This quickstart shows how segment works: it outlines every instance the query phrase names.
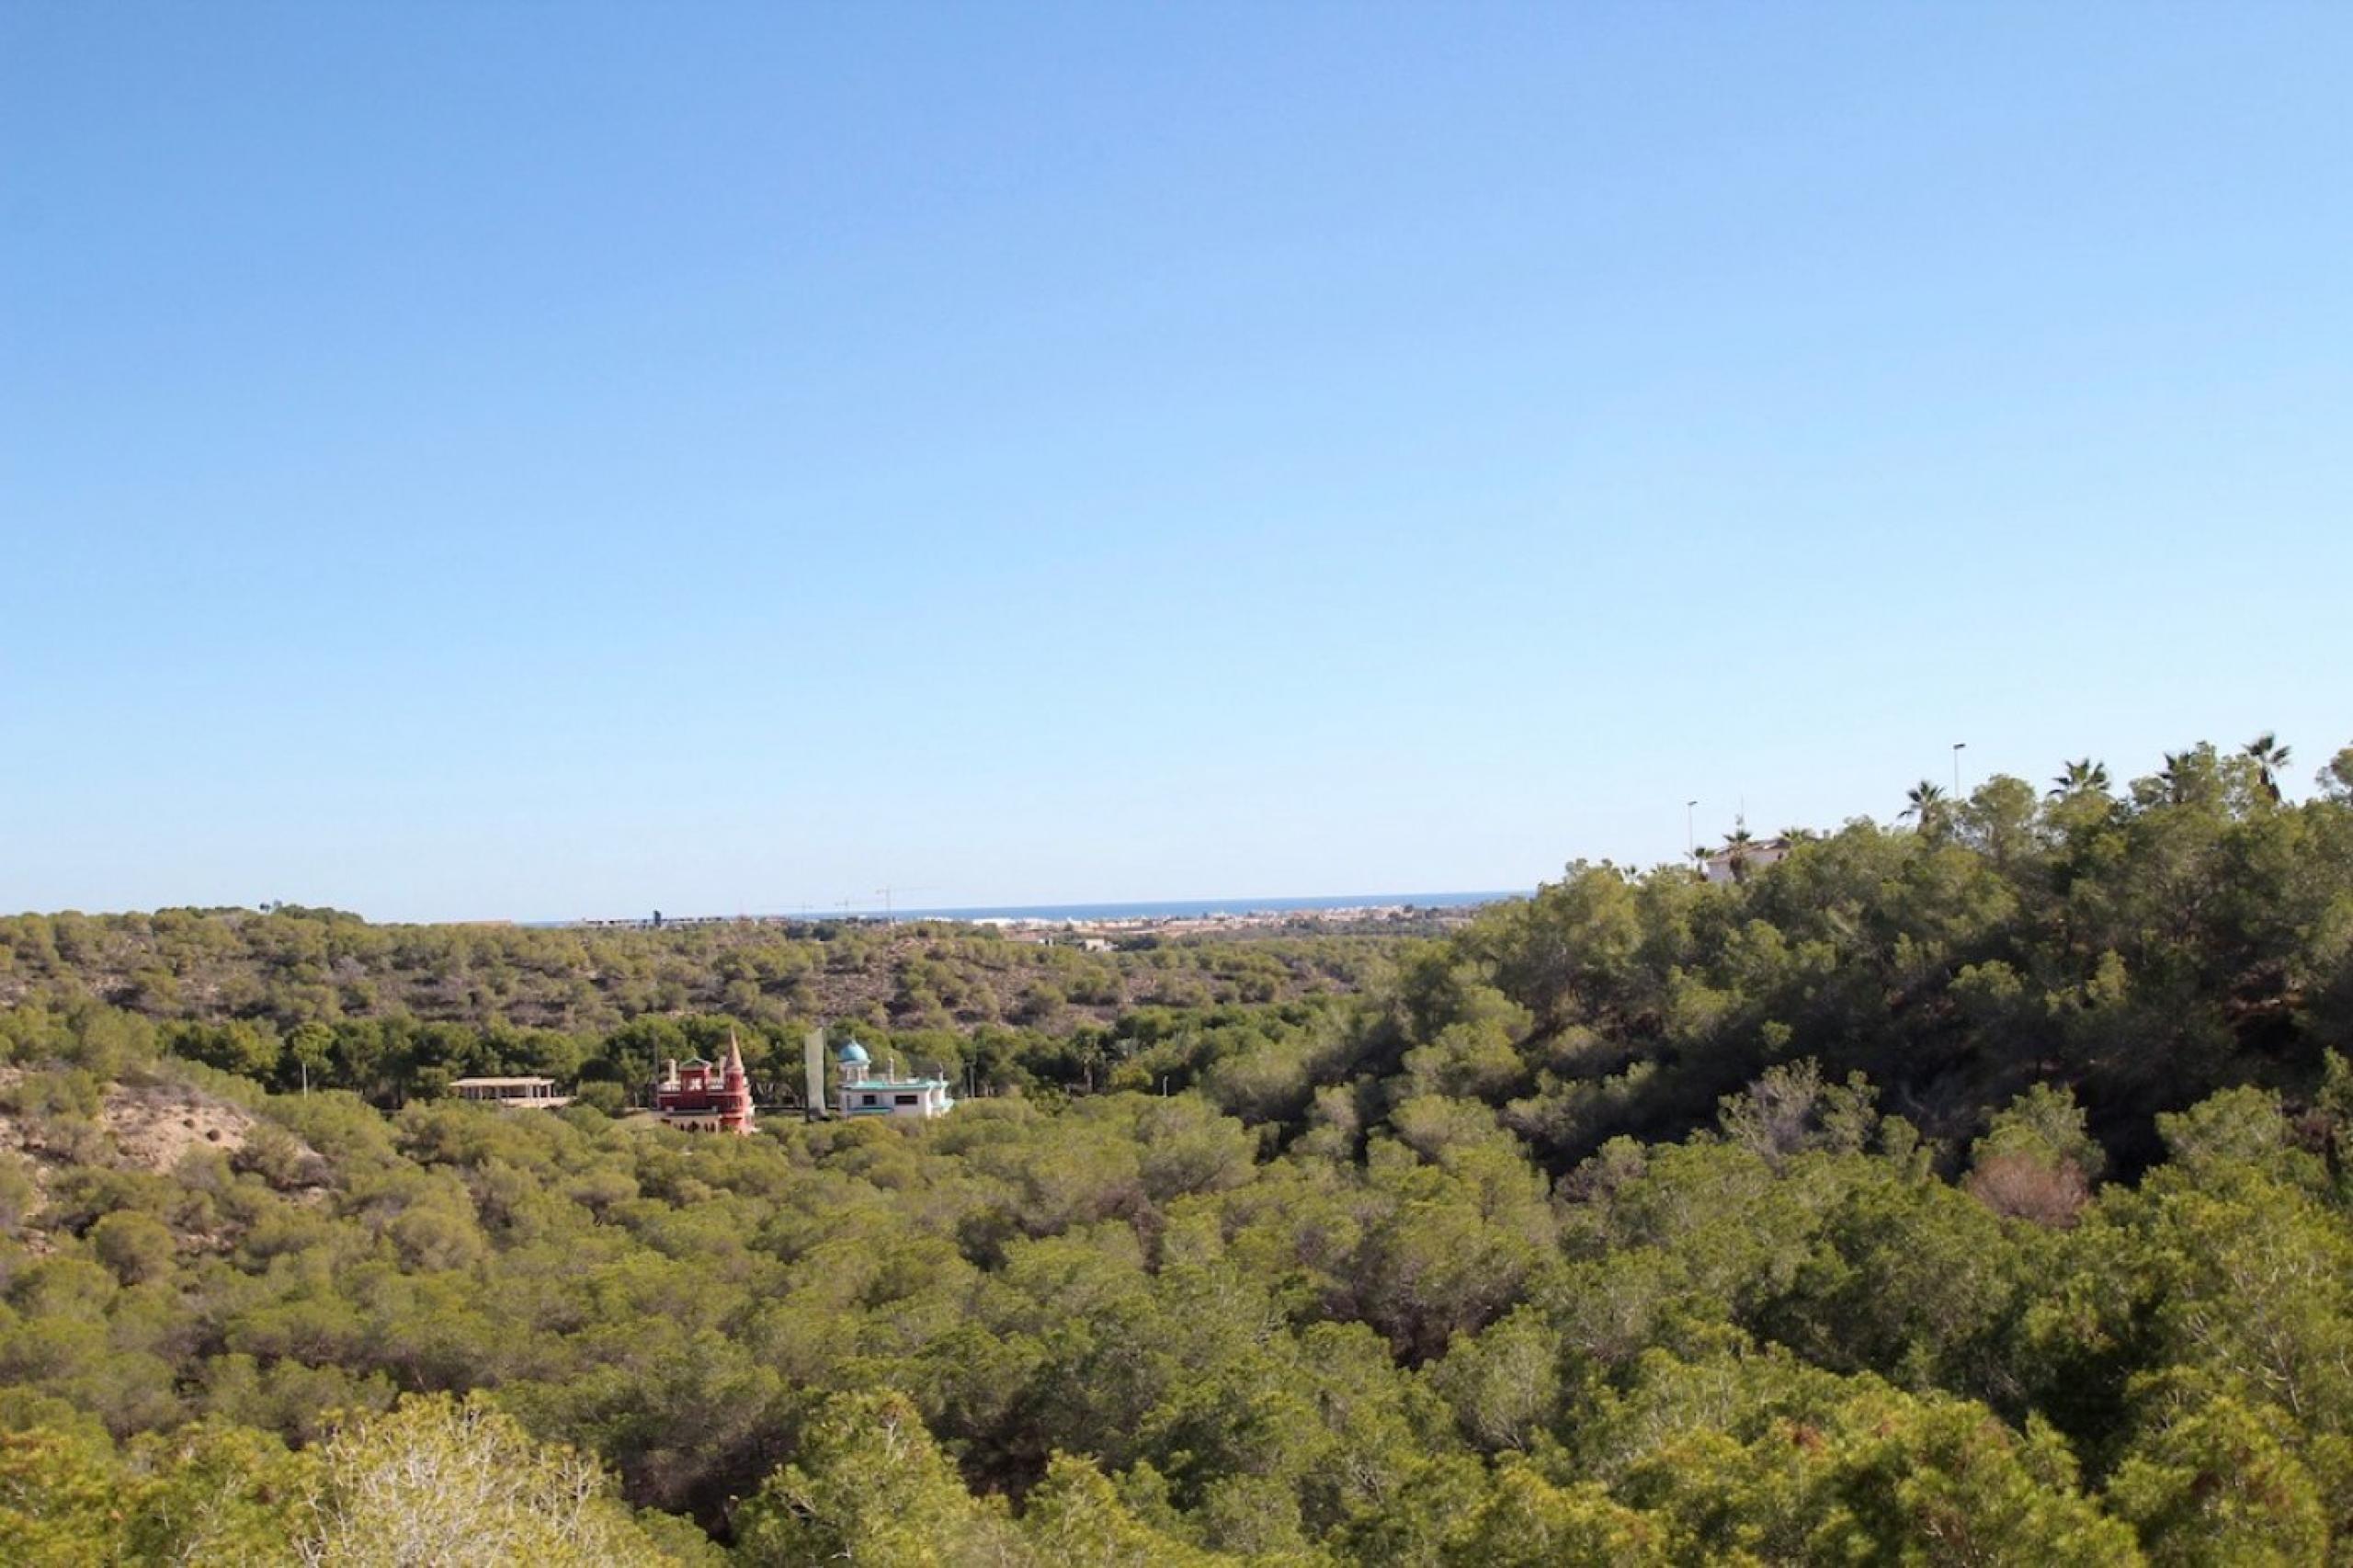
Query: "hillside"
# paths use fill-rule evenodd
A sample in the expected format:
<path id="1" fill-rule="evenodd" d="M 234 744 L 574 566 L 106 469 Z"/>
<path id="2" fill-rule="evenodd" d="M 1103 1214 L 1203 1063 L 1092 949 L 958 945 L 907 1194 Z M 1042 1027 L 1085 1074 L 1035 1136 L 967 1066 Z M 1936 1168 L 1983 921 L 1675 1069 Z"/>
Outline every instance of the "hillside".
<path id="1" fill-rule="evenodd" d="M 0 1006 L 93 998 L 159 1019 L 265 1020 L 285 1030 L 306 1021 L 407 1017 L 422 1021 L 593 1033 L 641 1017 L 723 1013 L 750 1022 L 780 1024 L 814 1016 L 881 1027 L 958 1028 L 1001 1023 L 1066 1028 L 1112 1018 L 1127 1007 L 1288 1000 L 1359 989 L 1403 936 L 1432 934 L 1468 917 L 1458 913 L 1370 925 L 1297 916 L 1261 929 L 1170 939 L 1142 936 L 1112 951 L 1015 937 L 983 926 L 861 921 L 783 925 L 745 921 L 663 928 L 543 928 L 504 925 L 379 926 L 343 912 L 282 907 L 272 911 L 173 909 L 141 915 L 29 915 L 0 919 Z"/>
<path id="2" fill-rule="evenodd" d="M 2290 803 L 2270 767 L 2251 756 L 2199 745 L 2114 794 L 2096 764 L 2076 763 L 2047 790 L 1999 777 L 1961 800 L 1924 783 L 1893 831 L 1862 821 L 1828 835 L 1799 834 L 1788 858 L 1711 887 L 1687 876 L 1579 866 L 1532 901 L 1491 910 L 1458 939 L 1411 962 L 1349 1074 L 1372 1074 L 1387 1108 L 1427 1095 L 1477 1101 L 1557 1169 L 1620 1134 L 1672 1138 L 1706 1123 L 1720 1097 L 1776 1065 L 1812 1061 L 1830 1082 L 1862 1074 L 1890 1108 L 1949 1142 L 1973 1136 L 1988 1112 L 2036 1083 L 2061 1083 L 2080 1096 L 2102 1141 L 2130 1164 L 2156 1153 L 2155 1116 L 2241 1083 L 2309 1093 L 2326 1050 L 2353 1048 L 2353 747 L 2320 771 L 2313 799 Z"/>
<path id="3" fill-rule="evenodd" d="M 388 1107 L 470 1074 L 547 1073 L 578 1085 L 608 1111 L 640 1097 L 659 1060 L 710 1051 L 738 1032 L 766 1096 L 782 1096 L 797 1079 L 801 1034 L 816 1024 L 849 1029 L 992 1093 L 1051 1083 L 1084 1088 L 1109 1083 L 1123 1051 L 1176 1026 L 1200 1055 L 1203 1036 L 1249 1028 L 1290 1028 L 1386 980 L 1420 932 L 1461 926 L 1467 912 L 1347 926 L 1298 916 L 1264 928 L 1174 937 L 1143 935 L 1110 950 L 1015 937 L 984 927 L 845 922 L 786 927 L 745 922 L 658 930 L 379 926 L 335 911 L 283 909 L 0 918 L 0 1007 L 47 1017 L 101 1004 L 140 1029 L 153 1025 L 166 1051 L 282 1088 L 346 1086 Z"/>
<path id="4" fill-rule="evenodd" d="M 504 1541 L 551 1562 L 1410 1564 L 1870 1561 L 2087 1562 L 2353 1562 L 2353 753 L 2294 803 L 2251 760 L 2199 748 L 2122 791 L 1994 779 L 1963 801 L 1916 796 L 1906 825 L 1848 824 L 1729 883 L 1589 867 L 1401 960 L 1363 995 L 1130 1012 L 1067 1033 L 949 1034 L 1006 1075 L 1005 1090 L 922 1127 L 769 1120 L 742 1141 L 646 1131 L 590 1107 L 528 1114 L 437 1101 L 423 1079 L 391 1110 L 341 1089 L 287 1093 L 195 1059 L 262 1036 L 81 1000 L 0 1012 L 0 1552 L 17 1562 L 350 1559 L 373 1541 Z M 716 1018 L 636 1017 L 597 1039 L 598 1063 Z M 371 1021 L 345 1018 L 285 1035 L 338 1074 Z M 544 1041 L 545 1032 L 447 1023 L 452 1042 Z"/>

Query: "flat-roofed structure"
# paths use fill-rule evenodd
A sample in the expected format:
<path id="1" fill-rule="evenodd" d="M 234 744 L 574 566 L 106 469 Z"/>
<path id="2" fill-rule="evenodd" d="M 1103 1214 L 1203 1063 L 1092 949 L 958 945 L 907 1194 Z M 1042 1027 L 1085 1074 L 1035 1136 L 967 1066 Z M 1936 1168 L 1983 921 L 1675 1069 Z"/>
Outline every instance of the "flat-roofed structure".
<path id="1" fill-rule="evenodd" d="M 537 1076 L 484 1076 L 458 1079 L 450 1086 L 453 1096 L 465 1101 L 531 1108 L 560 1108 L 574 1102 L 574 1096 L 559 1092 L 555 1079 Z"/>

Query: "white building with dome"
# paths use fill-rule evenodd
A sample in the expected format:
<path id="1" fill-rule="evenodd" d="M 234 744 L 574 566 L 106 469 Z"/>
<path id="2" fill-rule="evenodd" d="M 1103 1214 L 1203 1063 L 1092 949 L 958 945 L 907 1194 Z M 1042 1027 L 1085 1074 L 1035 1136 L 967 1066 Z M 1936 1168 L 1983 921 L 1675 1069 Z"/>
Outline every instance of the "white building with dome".
<path id="1" fill-rule="evenodd" d="M 904 1078 L 876 1072 L 867 1050 L 852 1040 L 837 1052 L 839 1114 L 844 1117 L 882 1117 L 928 1119 L 938 1117 L 955 1108 L 948 1080 L 938 1077 Z"/>

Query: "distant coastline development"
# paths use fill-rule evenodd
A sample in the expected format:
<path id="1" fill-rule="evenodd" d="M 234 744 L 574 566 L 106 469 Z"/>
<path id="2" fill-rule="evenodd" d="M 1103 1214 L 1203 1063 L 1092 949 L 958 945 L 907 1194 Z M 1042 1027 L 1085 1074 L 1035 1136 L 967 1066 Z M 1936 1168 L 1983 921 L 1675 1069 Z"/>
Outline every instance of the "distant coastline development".
<path id="1" fill-rule="evenodd" d="M 1420 917 L 1439 911 L 1464 912 L 1527 895 L 1531 890 L 1121 902 L 1030 905 L 987 905 L 938 908 L 801 910 L 797 913 L 672 915 L 655 910 L 644 915 L 524 923 L 550 928 L 610 928 L 652 929 L 743 923 L 784 926 L 843 920 L 871 922 L 947 922 L 1013 928 L 1076 927 L 1135 930 L 1217 930 L 1270 925 L 1294 918 L 1354 922 Z"/>

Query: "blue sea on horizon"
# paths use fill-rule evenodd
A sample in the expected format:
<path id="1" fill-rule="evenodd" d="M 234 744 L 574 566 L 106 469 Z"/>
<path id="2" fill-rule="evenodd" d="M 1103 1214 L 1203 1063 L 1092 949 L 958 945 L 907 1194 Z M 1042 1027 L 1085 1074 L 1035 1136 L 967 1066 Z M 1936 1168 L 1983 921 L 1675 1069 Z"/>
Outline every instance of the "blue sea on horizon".
<path id="1" fill-rule="evenodd" d="M 1461 909 L 1529 896 L 1533 890 L 1237 898 L 947 907 L 903 907 L 887 913 L 895 920 L 1075 922 L 1231 916 L 1371 908 Z M 846 913 L 805 909 L 796 915 L 779 912 L 723 916 L 671 915 L 668 925 L 701 925 L 733 918 L 773 922 L 821 923 L 843 918 L 882 921 L 887 912 L 867 905 Z M 518 924 L 544 928 L 644 924 L 645 916 L 623 916 L 617 919 L 535 920 Z"/>
<path id="2" fill-rule="evenodd" d="M 1066 921 L 1175 918 L 1311 912 L 1372 907 L 1461 908 L 1529 896 L 1530 890 L 1242 898 L 951 908 L 906 908 L 894 911 L 897 919 Z M 859 915 L 872 918 L 880 912 L 863 909 Z"/>

